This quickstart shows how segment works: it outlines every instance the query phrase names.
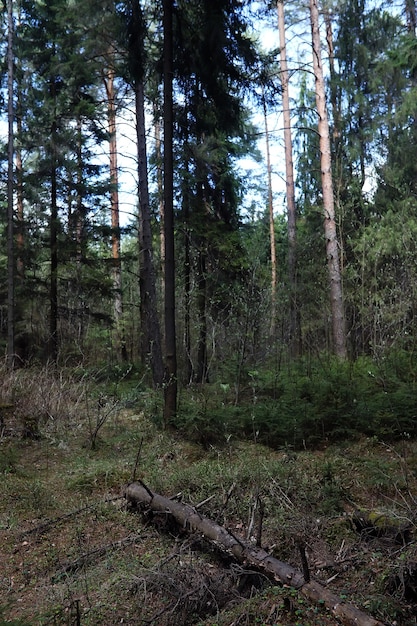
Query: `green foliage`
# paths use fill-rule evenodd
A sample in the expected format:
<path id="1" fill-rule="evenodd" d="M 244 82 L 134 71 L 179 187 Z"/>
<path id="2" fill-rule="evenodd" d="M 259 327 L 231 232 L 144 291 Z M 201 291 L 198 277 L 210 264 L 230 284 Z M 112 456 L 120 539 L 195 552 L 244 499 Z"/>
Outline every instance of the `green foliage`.
<path id="1" fill-rule="evenodd" d="M 390 354 L 384 362 L 377 363 L 368 358 L 363 358 L 351 363 L 333 359 L 317 360 L 313 363 L 302 360 L 275 375 L 269 370 L 249 371 L 246 389 L 240 395 L 241 401 L 236 405 L 229 385 L 208 385 L 197 390 L 191 390 L 184 396 L 177 423 L 178 428 L 188 436 L 208 444 L 225 443 L 232 437 L 252 439 L 276 447 L 300 448 L 321 445 L 326 442 L 358 437 L 364 434 L 386 439 L 414 436 L 417 432 L 417 409 L 415 399 L 415 378 L 417 371 L 417 362 L 414 356 L 404 351 Z"/>
<path id="2" fill-rule="evenodd" d="M 246 541 L 256 529 L 260 500 L 264 507 L 262 543 L 275 557 L 299 567 L 300 545 L 306 543 L 312 572 L 331 578 L 335 555 L 352 565 L 344 572 L 341 595 L 387 622 L 412 623 L 412 608 L 399 597 L 399 589 L 386 593 L 388 579 L 394 575 L 394 583 L 415 554 L 415 544 L 385 548 L 383 543 L 367 542 L 356 535 L 345 512 L 354 502 L 360 510 L 382 495 L 383 512 L 401 522 L 406 514 L 415 528 L 415 443 L 407 440 L 398 445 L 381 446 L 374 438 L 347 445 L 334 445 L 318 451 L 275 451 L 257 443 L 236 441 L 236 436 L 208 446 L 208 450 L 169 431 L 162 432 L 148 419 L 149 409 L 143 404 L 138 412 L 124 410 L 104 424 L 105 444 L 92 453 L 83 446 L 86 434 L 77 428 L 63 442 L 27 441 L 19 448 L 19 472 L 6 474 L 0 482 L 3 505 L 0 520 L 4 568 L 1 618 L 4 623 L 63 623 L 76 623 L 76 615 L 82 615 L 86 624 L 110 624 L 126 620 L 137 623 L 139 605 L 142 618 L 162 626 L 177 624 L 225 625 L 235 622 L 258 624 L 334 625 L 334 617 L 322 606 L 312 605 L 294 589 L 251 585 L 256 579 L 218 558 L 202 537 L 184 535 L 184 529 L 171 525 L 165 515 L 139 516 L 124 507 L 120 489 L 136 475 L 154 492 L 178 497 Z M 222 407 L 227 408 L 225 432 L 241 423 L 244 412 L 282 395 L 287 379 L 300 377 L 300 390 L 311 395 L 315 391 L 307 381 L 330 369 L 338 370 L 334 364 L 300 362 L 296 371 L 249 370 L 244 406 L 234 406 L 234 387 L 228 382 L 190 388 L 181 396 L 180 411 L 187 409 L 191 421 L 191 406 L 198 407 L 202 418 L 214 411 L 219 421 Z M 402 354 L 378 369 L 369 361 L 351 367 L 353 379 L 372 366 L 385 385 L 391 384 L 390 371 L 395 369 L 392 379 L 410 381 L 411 365 Z M 192 589 L 192 601 L 179 609 L 178 601 Z M 83 426 L 82 411 L 78 411 L 79 426 Z M 407 478 L 406 488 L 402 489 L 401 475 Z M 16 605 L 16 588 L 22 601 Z"/>
<path id="3" fill-rule="evenodd" d="M 1 442 L 0 445 L 0 474 L 5 474 L 12 473 L 16 471 L 16 466 L 18 458 L 17 448 L 13 445 Z"/>

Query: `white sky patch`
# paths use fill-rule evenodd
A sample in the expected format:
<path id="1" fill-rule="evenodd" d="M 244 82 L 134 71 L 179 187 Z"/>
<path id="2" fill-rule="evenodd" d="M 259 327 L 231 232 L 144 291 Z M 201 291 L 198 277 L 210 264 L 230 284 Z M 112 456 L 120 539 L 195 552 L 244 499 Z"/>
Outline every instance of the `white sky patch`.
<path id="1" fill-rule="evenodd" d="M 126 109 L 118 116 L 117 125 L 118 159 L 119 175 L 119 200 L 120 222 L 122 226 L 137 220 L 138 210 L 138 182 L 137 159 L 137 145 L 135 119 L 134 110 Z"/>

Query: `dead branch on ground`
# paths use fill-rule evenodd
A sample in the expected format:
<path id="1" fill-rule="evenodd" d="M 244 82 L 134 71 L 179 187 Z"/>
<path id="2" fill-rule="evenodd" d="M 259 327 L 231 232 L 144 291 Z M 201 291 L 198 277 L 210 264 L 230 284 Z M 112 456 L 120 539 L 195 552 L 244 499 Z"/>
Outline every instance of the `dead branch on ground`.
<path id="1" fill-rule="evenodd" d="M 75 560 L 68 563 L 59 568 L 59 571 L 51 578 L 54 583 L 67 574 L 70 574 L 77 571 L 83 567 L 90 564 L 97 559 L 101 557 L 111 550 L 119 549 L 136 541 L 144 536 L 140 534 L 133 534 L 135 535 L 130 535 L 124 538 L 96 548 L 83 554 Z"/>
<path id="2" fill-rule="evenodd" d="M 295 588 L 304 596 L 315 603 L 324 605 L 328 610 L 346 626 L 384 626 L 382 622 L 375 619 L 341 598 L 314 580 L 306 581 L 302 574 L 290 565 L 275 558 L 263 549 L 246 543 L 230 533 L 227 529 L 219 525 L 214 521 L 200 514 L 195 508 L 154 493 L 143 483 L 136 482 L 128 485 L 125 491 L 125 497 L 132 506 L 143 508 L 172 517 L 183 530 L 189 532 L 199 532 L 217 547 L 231 555 L 238 561 L 255 567 L 270 578 L 281 584 Z"/>
<path id="3" fill-rule="evenodd" d="M 100 503 L 96 503 L 89 505 L 84 506 L 70 512 L 62 515 L 51 520 L 47 520 L 43 522 L 34 527 L 21 532 L 19 535 L 19 540 L 29 535 L 34 534 L 42 534 L 61 523 L 77 516 L 87 511 L 95 510 Z M 105 498 L 103 501 L 104 503 L 113 502 L 121 499 L 120 495 L 115 497 Z"/>

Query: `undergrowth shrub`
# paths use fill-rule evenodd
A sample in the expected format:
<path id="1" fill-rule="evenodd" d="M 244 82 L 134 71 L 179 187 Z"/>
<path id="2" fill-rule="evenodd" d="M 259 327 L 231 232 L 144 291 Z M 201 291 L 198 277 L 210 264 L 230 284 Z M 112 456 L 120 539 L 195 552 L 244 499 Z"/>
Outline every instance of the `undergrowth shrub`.
<path id="1" fill-rule="evenodd" d="M 353 362 L 343 362 L 333 358 L 318 359 L 314 362 L 301 360 L 276 373 L 259 371 L 249 372 L 244 393 L 239 394 L 240 402 L 236 405 L 230 395 L 223 394 L 219 391 L 227 387 L 225 383 L 207 385 L 198 393 L 191 391 L 184 396 L 177 424 L 179 429 L 187 436 L 205 443 L 221 442 L 232 436 L 251 439 L 276 447 L 295 447 L 315 446 L 324 442 L 353 438 L 364 435 L 387 439 L 393 439 L 405 436 L 411 437 L 417 434 L 417 405 L 416 394 L 417 358 L 413 355 L 401 353 L 391 354 L 384 360 L 378 363 L 369 358 L 361 358 Z"/>
<path id="2" fill-rule="evenodd" d="M 14 473 L 16 470 L 16 466 L 18 458 L 18 454 L 15 447 L 4 442 L 0 442 L 0 474 L 5 474 Z"/>
<path id="3" fill-rule="evenodd" d="M 86 422 L 89 437 L 96 439 L 98 431 L 105 421 L 115 403 L 113 398 L 108 398 L 90 378 L 79 377 L 77 372 L 56 368 L 52 366 L 36 367 L 9 371 L 3 363 L 1 368 L 0 405 L 8 407 L 2 419 L 2 428 L 3 434 L 28 438 L 38 438 L 42 436 L 56 436 L 79 428 Z"/>
<path id="4" fill-rule="evenodd" d="M 56 433 L 62 430 L 75 427 L 79 422 L 80 416 L 85 398 L 85 385 L 74 380 L 72 375 L 64 371 L 57 371 L 52 367 L 47 366 L 39 369 L 32 368 L 25 370 L 16 370 L 13 388 L 13 401 L 15 408 L 15 415 L 21 427 L 23 437 L 35 438 L 47 433 Z"/>

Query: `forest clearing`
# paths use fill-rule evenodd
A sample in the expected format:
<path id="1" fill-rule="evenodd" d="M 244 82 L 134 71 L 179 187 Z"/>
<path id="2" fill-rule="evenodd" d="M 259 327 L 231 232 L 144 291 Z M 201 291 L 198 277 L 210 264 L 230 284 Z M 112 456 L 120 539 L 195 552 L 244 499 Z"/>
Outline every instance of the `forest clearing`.
<path id="1" fill-rule="evenodd" d="M 364 626 L 378 623 L 410 626 L 416 623 L 417 597 L 416 508 L 417 490 L 417 443 L 405 434 L 392 440 L 364 436 L 313 446 L 266 446 L 253 437 L 240 438 L 236 435 L 198 438 L 190 432 L 160 428 L 156 416 L 162 413 L 162 396 L 131 383 L 117 399 L 103 394 L 112 390 L 108 380 L 101 384 L 101 396 L 81 399 L 80 388 L 56 382 L 43 372 L 44 387 L 37 398 L 28 388 L 32 416 L 43 402 L 44 414 L 28 436 L 27 421 L 3 406 L 3 428 L 0 443 L 0 563 L 0 623 L 24 626 L 133 624 L 220 626 L 244 624 L 316 625 L 353 623 L 337 619 L 320 598 L 314 601 L 289 584 L 280 584 L 250 562 L 240 562 L 196 530 L 189 533 L 166 515 L 128 507 L 125 495 L 127 484 L 138 481 L 148 489 L 191 507 L 194 512 L 225 528 L 235 540 L 255 547 L 258 542 L 273 559 L 278 559 L 369 617 L 369 621 L 356 621 Z M 185 391 L 182 404 L 198 399 L 187 397 Z M 228 407 L 223 395 L 219 407 Z"/>

